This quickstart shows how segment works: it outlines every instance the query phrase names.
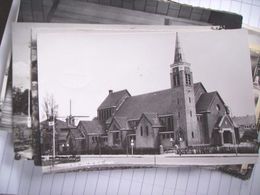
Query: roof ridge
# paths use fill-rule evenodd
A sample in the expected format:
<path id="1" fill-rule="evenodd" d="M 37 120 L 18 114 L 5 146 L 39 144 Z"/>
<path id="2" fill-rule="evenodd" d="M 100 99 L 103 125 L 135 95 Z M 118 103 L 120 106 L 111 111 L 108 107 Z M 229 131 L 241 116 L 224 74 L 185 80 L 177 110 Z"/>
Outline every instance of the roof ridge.
<path id="1" fill-rule="evenodd" d="M 110 93 L 113 94 L 126 91 L 128 92 L 128 90 L 126 89 L 122 89 L 124 90 L 114 91 Z M 109 93 L 109 95 L 110 95 L 110 94 Z"/>
<path id="2" fill-rule="evenodd" d="M 135 97 L 145 95 L 153 94 L 154 93 L 161 92 L 169 90 L 171 90 L 171 86 L 170 88 L 159 90 L 151 92 L 143 93 L 144 94 L 133 95 L 129 97 Z M 199 83 L 202 84 L 201 82 L 197 82 L 192 85 L 199 84 Z"/>
<path id="3" fill-rule="evenodd" d="M 143 114 L 153 114 L 157 115 L 157 113 L 155 112 L 143 112 Z"/>
<path id="4" fill-rule="evenodd" d="M 171 89 L 172 88 L 167 88 L 169 89 L 165 89 L 152 92 L 149 92 L 141 94 L 130 96 L 132 97 L 136 97 L 144 95 L 147 95 L 159 92 L 167 91 Z"/>

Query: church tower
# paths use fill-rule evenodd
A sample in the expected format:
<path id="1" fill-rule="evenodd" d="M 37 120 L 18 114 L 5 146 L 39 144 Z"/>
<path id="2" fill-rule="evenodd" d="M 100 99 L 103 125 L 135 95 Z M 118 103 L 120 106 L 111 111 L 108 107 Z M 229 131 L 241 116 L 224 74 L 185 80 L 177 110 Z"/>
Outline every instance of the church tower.
<path id="1" fill-rule="evenodd" d="M 174 118 L 175 126 L 174 124 L 175 134 L 175 140 L 178 141 L 182 140 L 188 146 L 196 144 L 200 144 L 200 131 L 198 128 L 196 113 L 195 98 L 193 84 L 193 78 L 191 69 L 190 64 L 184 61 L 179 41 L 178 33 L 176 33 L 175 53 L 174 62 L 170 65 L 171 71 L 170 76 L 171 80 L 172 98 L 173 107 L 174 111 Z"/>

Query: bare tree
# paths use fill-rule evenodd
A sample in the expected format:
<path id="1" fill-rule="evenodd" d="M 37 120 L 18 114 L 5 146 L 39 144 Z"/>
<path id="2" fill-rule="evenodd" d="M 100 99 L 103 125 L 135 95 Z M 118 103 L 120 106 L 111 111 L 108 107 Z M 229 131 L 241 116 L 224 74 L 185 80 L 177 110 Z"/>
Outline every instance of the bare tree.
<path id="1" fill-rule="evenodd" d="M 53 95 L 46 95 L 45 99 L 44 97 L 43 106 L 43 110 L 44 114 L 47 118 L 48 120 L 51 117 L 57 116 L 58 112 L 58 105 L 55 100 Z"/>

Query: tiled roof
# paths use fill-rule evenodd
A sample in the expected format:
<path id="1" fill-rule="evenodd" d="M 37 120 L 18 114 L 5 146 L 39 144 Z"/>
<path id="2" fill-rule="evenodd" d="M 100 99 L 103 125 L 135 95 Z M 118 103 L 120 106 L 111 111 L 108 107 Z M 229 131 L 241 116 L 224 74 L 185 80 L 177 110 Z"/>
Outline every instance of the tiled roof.
<path id="1" fill-rule="evenodd" d="M 241 125 L 245 125 L 249 126 L 247 125 L 252 125 L 256 124 L 256 117 L 253 115 L 245 115 L 247 116 L 232 117 L 232 119 L 236 125 L 241 126 Z"/>
<path id="2" fill-rule="evenodd" d="M 104 132 L 102 124 L 96 119 L 95 120 L 89 121 L 80 121 L 78 125 L 79 127 L 80 123 L 82 125 L 84 129 L 82 130 L 85 132 L 83 132 L 85 135 L 93 133 L 103 134 Z"/>
<path id="3" fill-rule="evenodd" d="M 222 124 L 225 120 L 226 118 L 232 126 L 236 127 L 236 123 L 235 125 L 234 123 L 230 117 L 230 116 L 225 114 L 225 115 L 219 117 L 217 121 L 215 126 L 219 128 L 219 126 L 220 128 Z"/>
<path id="4" fill-rule="evenodd" d="M 76 128 L 74 128 L 70 130 L 70 135 L 71 133 L 72 137 L 80 139 L 80 138 L 84 138 L 85 137 L 83 133 L 82 133 L 80 129 Z"/>
<path id="5" fill-rule="evenodd" d="M 201 82 L 196 82 L 198 83 L 194 83 L 193 87 L 194 85 L 194 93 L 196 93 L 197 92 L 199 88 L 203 88 L 204 91 L 207 92 L 205 88 Z"/>
<path id="6" fill-rule="evenodd" d="M 140 95 L 128 97 L 122 105 L 120 109 L 116 112 L 115 116 L 120 117 L 125 117 L 128 119 L 139 119 L 143 113 L 156 113 L 159 115 L 172 114 L 173 109 L 174 110 L 172 102 L 172 89 L 170 88 L 171 89 L 167 89 Z M 195 83 L 194 86 L 194 91 L 198 90 L 199 86 L 205 89 L 201 83 Z M 204 104 L 202 100 L 199 107 L 207 108 L 205 102 Z"/>
<path id="7" fill-rule="evenodd" d="M 205 93 L 201 95 L 196 105 L 196 112 L 198 113 L 207 112 L 212 102 L 217 95 L 218 97 L 218 93 L 216 92 L 212 92 L 208 93 Z"/>
<path id="8" fill-rule="evenodd" d="M 143 115 L 148 119 L 146 120 L 150 120 L 149 121 L 152 125 L 154 127 L 162 127 L 161 123 L 160 122 L 157 114 L 155 113 L 144 113 Z"/>
<path id="9" fill-rule="evenodd" d="M 113 92 L 109 93 L 109 94 L 101 104 L 98 108 L 98 110 L 101 109 L 107 108 L 116 107 L 120 104 L 121 100 L 126 97 L 131 96 L 129 92 L 126 90 L 120 90 L 122 91 Z"/>
<path id="10" fill-rule="evenodd" d="M 205 88 L 201 82 L 197 82 L 199 83 L 194 83 L 194 92 L 196 103 L 197 103 L 201 94 L 202 93 L 200 92 L 205 93 L 207 92 Z"/>
<path id="11" fill-rule="evenodd" d="M 126 117 L 114 117 L 114 121 L 115 119 L 116 121 L 120 127 L 121 130 L 126 130 L 130 129 L 128 125 L 128 121 Z"/>
<path id="12" fill-rule="evenodd" d="M 167 89 L 165 90 L 159 91 L 140 95 L 128 97 L 122 105 L 121 107 L 115 115 L 116 116 L 126 117 L 128 119 L 139 119 L 143 113 L 150 113 L 167 114 L 171 114 L 173 109 L 171 94 L 172 96 L 172 91 L 171 89 Z"/>

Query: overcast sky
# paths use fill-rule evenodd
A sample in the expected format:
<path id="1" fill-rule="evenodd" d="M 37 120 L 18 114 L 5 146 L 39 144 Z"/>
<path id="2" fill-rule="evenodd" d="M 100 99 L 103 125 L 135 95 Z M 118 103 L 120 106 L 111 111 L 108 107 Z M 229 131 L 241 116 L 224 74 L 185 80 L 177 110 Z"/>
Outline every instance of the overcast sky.
<path id="1" fill-rule="evenodd" d="M 115 91 L 125 89 L 129 91 L 131 95 L 135 95 L 170 88 L 170 64 L 174 61 L 175 33 L 151 33 L 153 32 L 123 33 L 117 32 L 101 33 L 78 31 L 68 31 L 63 33 L 59 32 L 55 33 L 45 33 L 39 34 L 37 39 L 38 49 L 39 92 L 40 100 L 40 113 L 42 113 L 42 102 L 44 97 L 48 94 L 54 96 L 56 101 L 59 105 L 59 115 L 65 116 L 69 114 L 69 100 L 72 99 L 72 115 L 89 115 L 91 120 L 96 114 L 97 108 L 108 95 L 108 90 L 111 89 Z M 230 31 L 198 32 L 189 33 L 185 32 L 179 33 L 180 42 L 183 52 L 185 61 L 190 62 L 195 82 L 202 82 L 205 87 L 208 91 L 218 91 L 226 103 L 231 109 L 233 115 L 245 115 L 254 113 L 254 105 L 252 91 L 252 83 L 250 67 L 250 60 L 246 32 L 242 30 L 234 30 Z M 41 120 L 45 119 L 42 114 Z"/>

